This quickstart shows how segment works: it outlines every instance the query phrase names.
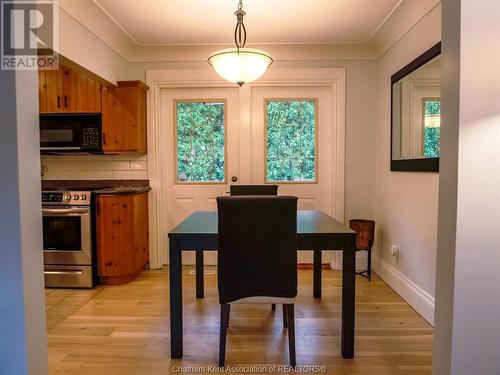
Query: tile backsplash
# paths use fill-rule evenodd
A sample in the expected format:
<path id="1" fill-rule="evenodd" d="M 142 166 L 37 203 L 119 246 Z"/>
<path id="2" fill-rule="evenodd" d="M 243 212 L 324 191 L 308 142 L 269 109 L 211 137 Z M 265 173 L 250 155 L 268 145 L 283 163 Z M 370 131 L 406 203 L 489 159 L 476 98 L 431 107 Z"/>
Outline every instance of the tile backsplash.
<path id="1" fill-rule="evenodd" d="M 76 179 L 80 180 L 87 179 L 148 179 L 147 164 L 147 155 L 73 155 L 63 156 L 59 155 L 55 156 L 46 155 L 42 155 L 41 159 L 42 171 L 42 179 L 47 180 L 69 180 Z"/>

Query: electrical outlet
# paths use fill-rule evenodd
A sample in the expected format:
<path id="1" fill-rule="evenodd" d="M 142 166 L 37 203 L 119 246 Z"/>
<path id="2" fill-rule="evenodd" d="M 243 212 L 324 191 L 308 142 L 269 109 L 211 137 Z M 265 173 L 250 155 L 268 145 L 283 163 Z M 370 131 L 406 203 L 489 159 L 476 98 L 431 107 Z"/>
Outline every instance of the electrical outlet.
<path id="1" fill-rule="evenodd" d="M 395 245 L 392 245 L 391 248 L 391 255 L 395 257 L 399 257 L 400 253 L 400 249 L 399 246 Z"/>

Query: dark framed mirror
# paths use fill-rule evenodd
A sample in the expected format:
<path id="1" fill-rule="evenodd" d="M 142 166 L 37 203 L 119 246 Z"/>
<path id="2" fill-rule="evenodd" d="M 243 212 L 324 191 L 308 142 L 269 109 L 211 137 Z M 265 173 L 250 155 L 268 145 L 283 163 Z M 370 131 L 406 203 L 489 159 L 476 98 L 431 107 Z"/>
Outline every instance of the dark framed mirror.
<path id="1" fill-rule="evenodd" d="M 430 49 L 401 69 L 391 77 L 391 163 L 390 167 L 391 171 L 439 172 L 441 105 L 441 42 Z"/>

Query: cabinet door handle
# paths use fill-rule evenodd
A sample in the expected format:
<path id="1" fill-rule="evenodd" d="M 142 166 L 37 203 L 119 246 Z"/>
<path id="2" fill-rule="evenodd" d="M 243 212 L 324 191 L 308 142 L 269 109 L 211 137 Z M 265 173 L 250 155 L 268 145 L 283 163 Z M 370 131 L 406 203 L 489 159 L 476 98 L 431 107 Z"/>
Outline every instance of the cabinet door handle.
<path id="1" fill-rule="evenodd" d="M 57 99 L 57 108 L 61 108 L 61 98 L 58 94 Z"/>
<path id="2" fill-rule="evenodd" d="M 106 135 L 107 134 L 103 133 L 103 145 L 106 145 Z"/>
<path id="3" fill-rule="evenodd" d="M 68 106 L 68 98 L 65 94 L 64 97 L 64 105 L 66 109 Z"/>

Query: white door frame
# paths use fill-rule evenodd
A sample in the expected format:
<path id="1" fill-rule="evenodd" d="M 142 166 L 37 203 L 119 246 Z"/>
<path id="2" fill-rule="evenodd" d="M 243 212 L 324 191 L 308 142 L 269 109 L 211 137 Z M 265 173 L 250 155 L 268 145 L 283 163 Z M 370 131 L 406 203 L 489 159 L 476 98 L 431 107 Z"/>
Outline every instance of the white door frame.
<path id="1" fill-rule="evenodd" d="M 150 268 L 161 268 L 168 260 L 164 251 L 168 244 L 167 231 L 164 227 L 167 201 L 167 192 L 162 183 L 166 171 L 162 166 L 161 160 L 165 160 L 163 153 L 168 152 L 160 143 L 162 131 L 160 122 L 161 114 L 160 93 L 161 89 L 188 88 L 232 87 L 235 85 L 221 79 L 211 68 L 203 69 L 177 70 L 146 70 L 146 82 L 150 89 L 147 94 L 148 168 L 148 175 L 152 189 L 149 202 L 150 236 Z M 332 203 L 331 212 L 337 220 L 344 222 L 345 171 L 345 68 L 289 69 L 271 68 L 261 79 L 253 83 L 245 85 L 239 89 L 239 112 L 240 130 L 239 134 L 241 149 L 240 163 L 244 162 L 245 158 L 251 158 L 251 141 L 252 137 L 251 110 L 252 88 L 266 86 L 328 86 L 332 91 L 332 102 L 334 117 L 333 131 L 335 142 L 335 150 L 332 179 Z M 247 183 L 251 181 L 251 171 L 240 167 L 239 183 Z M 331 268 L 339 268 L 339 258 L 336 251 L 331 262 Z"/>

